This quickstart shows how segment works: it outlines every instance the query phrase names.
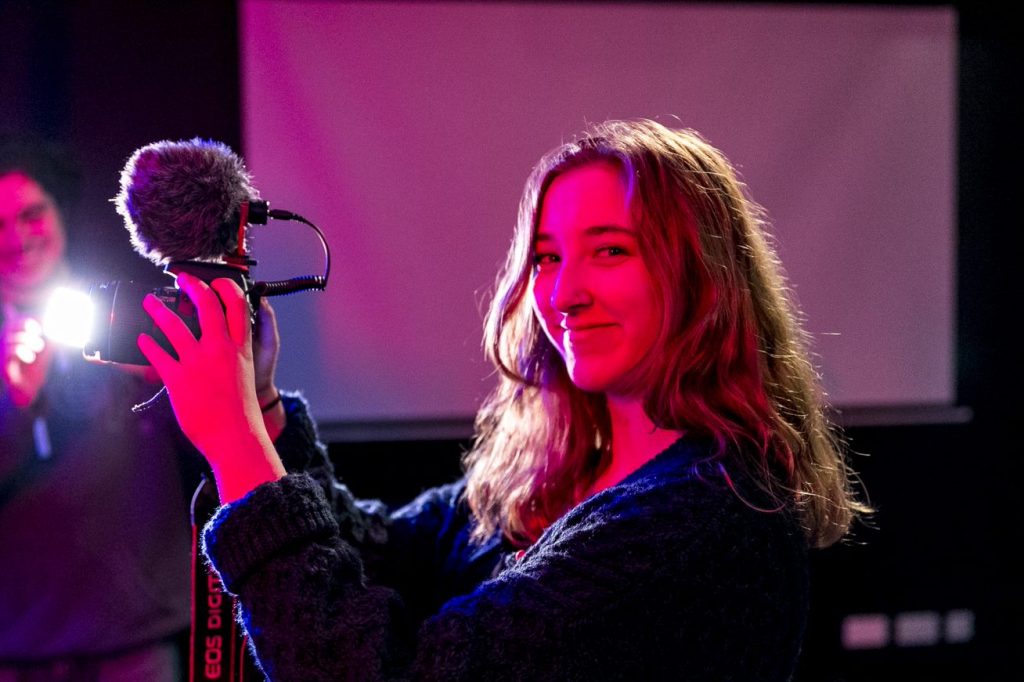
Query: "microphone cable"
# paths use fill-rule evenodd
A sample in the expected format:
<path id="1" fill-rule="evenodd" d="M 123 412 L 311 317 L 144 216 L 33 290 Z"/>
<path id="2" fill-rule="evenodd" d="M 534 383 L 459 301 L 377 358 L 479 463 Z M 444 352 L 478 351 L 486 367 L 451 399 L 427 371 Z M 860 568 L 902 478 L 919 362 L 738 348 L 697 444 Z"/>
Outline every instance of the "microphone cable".
<path id="1" fill-rule="evenodd" d="M 285 280 L 262 282 L 254 282 L 251 292 L 256 298 L 283 295 L 308 290 L 325 290 L 329 278 L 331 267 L 331 257 L 329 245 L 322 231 L 315 224 L 298 214 L 288 211 L 277 209 L 269 209 L 268 216 L 276 220 L 296 221 L 306 225 L 314 231 L 319 239 L 323 249 L 325 261 L 324 273 L 320 276 L 310 275 L 300 276 Z"/>

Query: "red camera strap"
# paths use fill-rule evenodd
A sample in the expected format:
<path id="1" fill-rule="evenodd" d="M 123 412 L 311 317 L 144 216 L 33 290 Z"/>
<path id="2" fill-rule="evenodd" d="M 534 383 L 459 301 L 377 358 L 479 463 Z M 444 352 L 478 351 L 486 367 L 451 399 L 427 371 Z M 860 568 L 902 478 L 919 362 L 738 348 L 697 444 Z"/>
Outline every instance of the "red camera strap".
<path id="1" fill-rule="evenodd" d="M 264 680 L 247 645 L 247 637 L 234 619 L 235 607 L 234 599 L 224 591 L 219 576 L 208 568 L 199 549 L 200 531 L 216 510 L 218 501 L 214 486 L 204 477 L 192 500 L 192 609 L 189 660 L 189 682 L 232 682 Z"/>

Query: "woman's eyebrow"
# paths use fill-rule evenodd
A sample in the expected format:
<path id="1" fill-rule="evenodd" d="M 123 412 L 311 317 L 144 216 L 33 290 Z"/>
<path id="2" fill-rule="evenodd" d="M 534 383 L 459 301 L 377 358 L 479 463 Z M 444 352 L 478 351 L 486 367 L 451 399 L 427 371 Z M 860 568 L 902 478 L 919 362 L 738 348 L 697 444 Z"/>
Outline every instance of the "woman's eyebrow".
<path id="1" fill-rule="evenodd" d="M 587 236 L 598 236 L 610 233 L 617 233 L 631 236 L 635 235 L 635 230 L 628 227 L 616 224 L 607 224 L 605 225 L 597 225 L 589 227 L 583 232 Z"/>
<path id="2" fill-rule="evenodd" d="M 616 234 L 623 234 L 629 236 L 635 236 L 636 233 L 634 229 L 616 224 L 602 224 L 588 227 L 584 231 L 584 236 L 589 237 L 600 236 L 611 233 Z M 556 240 L 551 234 L 544 232 L 538 232 L 534 238 L 534 244 L 551 242 Z"/>

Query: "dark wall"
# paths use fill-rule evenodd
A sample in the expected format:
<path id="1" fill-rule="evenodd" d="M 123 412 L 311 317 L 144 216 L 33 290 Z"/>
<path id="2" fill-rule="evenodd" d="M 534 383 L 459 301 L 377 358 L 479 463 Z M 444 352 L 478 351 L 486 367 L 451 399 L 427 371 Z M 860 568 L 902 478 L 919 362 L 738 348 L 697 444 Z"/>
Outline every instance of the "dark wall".
<path id="1" fill-rule="evenodd" d="M 154 267 L 131 252 L 124 228 L 108 200 L 118 192 L 118 174 L 133 150 L 156 140 L 201 137 L 218 139 L 238 150 L 241 141 L 237 20 L 235 2 L 186 0 L 179 2 L 79 2 L 0 0 L 0 130 L 27 130 L 61 141 L 69 148 L 84 171 L 81 203 L 75 213 L 70 235 L 88 270 L 122 276 L 157 277 Z"/>
<path id="2" fill-rule="evenodd" d="M 1008 12 L 983 11 L 966 4 L 961 7 L 958 400 L 973 409 L 974 419 L 966 424 L 850 428 L 856 464 L 879 511 L 871 528 L 861 528 L 851 543 L 814 555 L 814 605 L 800 680 L 955 679 L 995 679 L 1012 675 L 1011 649 L 1020 636 L 1021 564 L 1011 560 L 1021 539 L 1017 485 L 1022 473 L 1016 426 L 1023 418 L 1021 344 L 1014 330 L 1020 311 L 1021 212 L 1018 206 L 1022 188 L 1020 125 L 1024 118 L 1020 81 L 1024 69 L 1022 32 Z M 115 274 L 154 275 L 154 268 L 129 252 L 126 236 L 107 200 L 117 191 L 117 173 L 132 150 L 163 138 L 211 137 L 240 149 L 238 49 L 235 6 L 231 2 L 121 3 L 115 12 L 101 3 L 0 2 L 0 127 L 33 130 L 63 140 L 76 152 L 87 172 L 78 230 L 88 238 L 90 262 Z M 332 444 L 331 452 L 348 483 L 360 494 L 400 500 L 457 474 L 462 441 Z M 971 642 L 916 648 L 891 647 L 872 651 L 843 651 L 839 645 L 840 620 L 849 613 L 945 612 L 966 608 L 976 615 L 976 632 Z"/>

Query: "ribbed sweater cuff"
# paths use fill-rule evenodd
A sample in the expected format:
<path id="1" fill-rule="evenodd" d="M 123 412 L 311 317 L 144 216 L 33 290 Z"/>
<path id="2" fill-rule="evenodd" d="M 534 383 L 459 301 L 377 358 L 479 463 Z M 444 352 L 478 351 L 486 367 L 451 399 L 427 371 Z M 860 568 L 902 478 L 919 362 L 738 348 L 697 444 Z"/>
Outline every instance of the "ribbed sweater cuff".
<path id="1" fill-rule="evenodd" d="M 319 439 L 315 423 L 310 416 L 308 405 L 300 392 L 280 391 L 286 415 L 286 426 L 274 444 L 288 472 L 307 470 L 311 464 L 326 460 L 327 456 Z"/>
<path id="2" fill-rule="evenodd" d="M 291 474 L 277 481 L 262 484 L 239 500 L 219 508 L 203 530 L 203 552 L 220 575 L 226 590 L 235 594 L 246 578 L 268 561 L 291 546 L 301 545 L 318 536 L 326 536 L 338 532 L 338 526 L 318 483 L 306 474 Z"/>

